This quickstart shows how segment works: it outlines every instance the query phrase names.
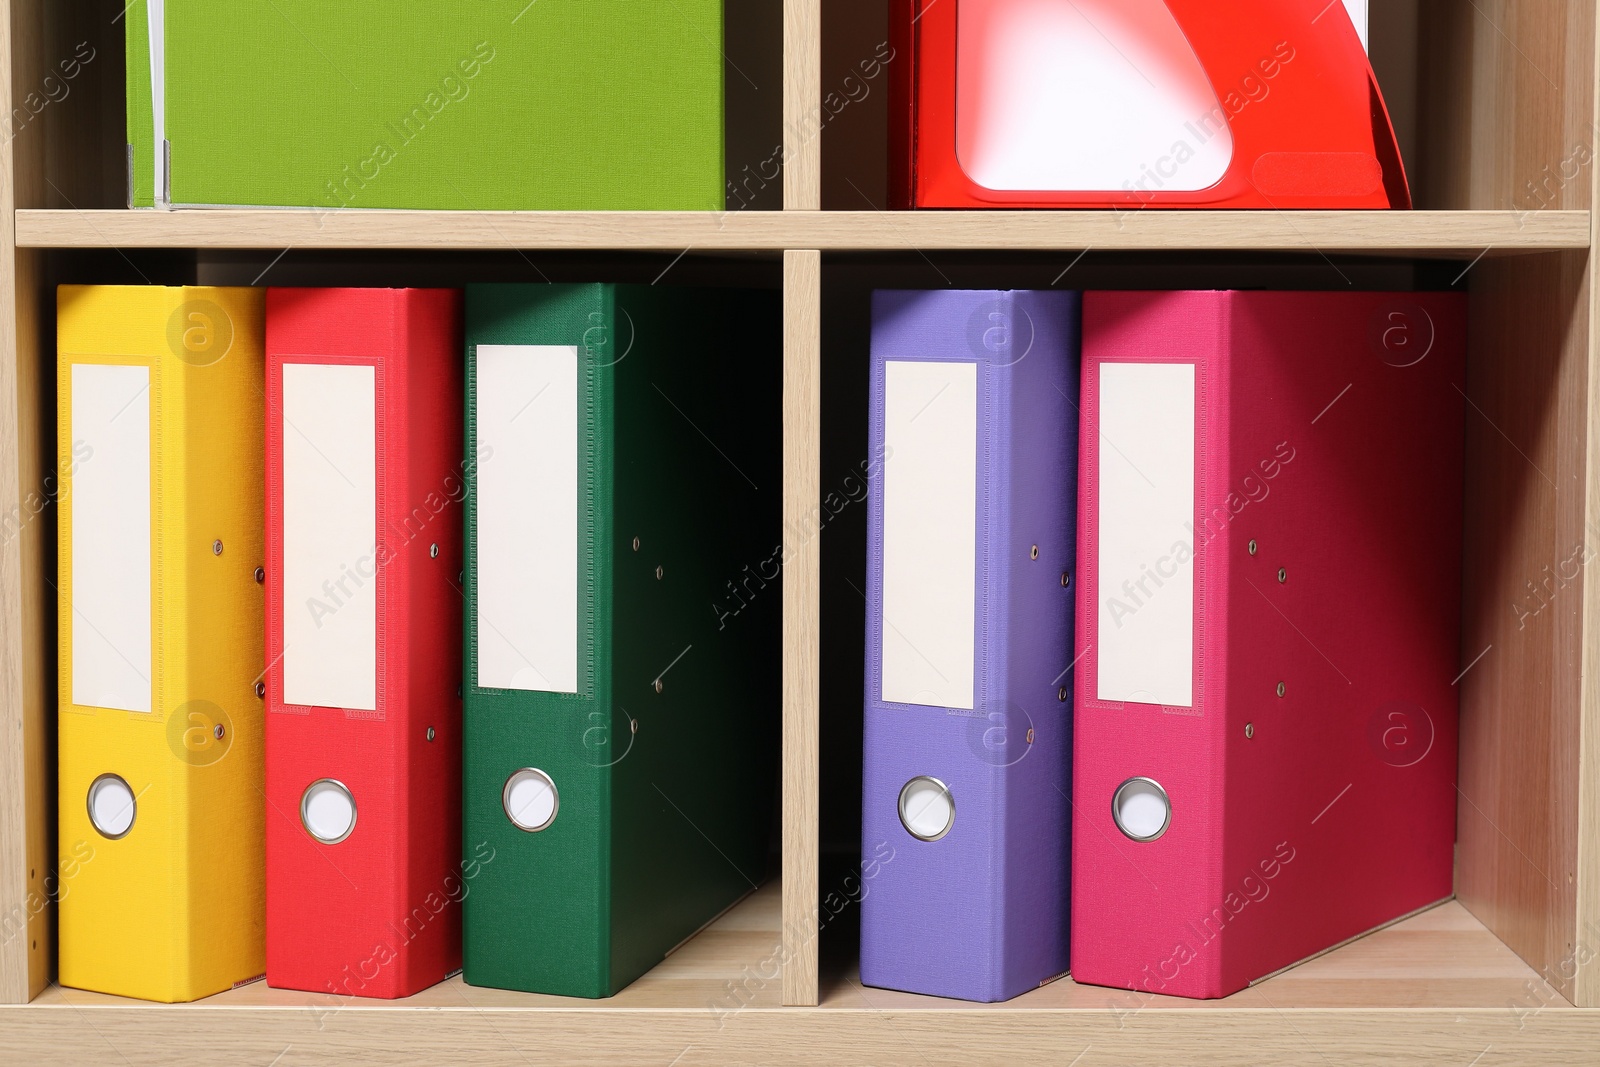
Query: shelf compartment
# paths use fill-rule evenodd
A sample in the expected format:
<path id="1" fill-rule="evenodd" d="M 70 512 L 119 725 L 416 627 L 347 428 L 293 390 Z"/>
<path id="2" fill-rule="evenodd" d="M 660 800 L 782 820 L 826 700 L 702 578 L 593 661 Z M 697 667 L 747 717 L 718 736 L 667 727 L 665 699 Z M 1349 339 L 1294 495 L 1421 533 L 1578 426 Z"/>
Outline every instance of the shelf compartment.
<path id="1" fill-rule="evenodd" d="M 979 1005 L 862 986 L 855 966 L 823 971 L 820 1006 L 825 1009 L 856 1008 L 922 1010 L 985 1010 L 1005 1012 L 1056 1009 L 1096 1009 L 1131 1016 L 1142 1011 L 1179 1012 L 1239 1009 L 1299 1010 L 1401 1008 L 1524 1009 L 1531 1014 L 1542 1004 L 1554 1004 L 1562 998 L 1456 900 L 1451 900 L 1360 938 L 1221 1000 L 1195 1001 L 1079 984 L 1066 977 L 1000 1005 Z"/>
<path id="2" fill-rule="evenodd" d="M 36 1008 L 63 1007 L 93 1012 L 115 1008 L 164 1013 L 266 1009 L 291 1009 L 319 1016 L 330 1016 L 351 1009 L 394 1013 L 414 1009 L 474 1009 L 529 1008 L 580 1011 L 689 1010 L 712 1011 L 720 1004 L 735 1008 L 726 985 L 760 969 L 763 960 L 777 952 L 780 933 L 781 880 L 773 877 L 673 951 L 660 964 L 612 998 L 595 1000 L 527 993 L 467 985 L 459 974 L 408 998 L 391 1001 L 272 988 L 260 980 L 188 1005 L 165 1005 L 51 985 L 31 1003 Z M 777 1007 L 781 998 L 777 979 L 750 979 L 743 1003 L 752 1008 Z"/>
<path id="3" fill-rule="evenodd" d="M 1467 259 L 1524 252 L 1587 249 L 1592 235 L 1588 210 L 1376 212 L 1167 211 L 955 212 L 811 211 L 747 212 L 566 212 L 316 211 L 249 209 L 162 211 L 32 209 L 16 211 L 16 243 L 21 248 L 572 249 L 653 250 L 1058 250 L 1142 251 L 1231 250 L 1433 256 Z"/>
<path id="4" fill-rule="evenodd" d="M 1585 511 L 1595 478 L 1593 415 L 1584 400 L 1597 382 L 1592 361 L 1588 256 L 1578 250 L 1490 259 L 1471 265 L 1404 258 L 1343 260 L 1312 255 L 1100 255 L 1082 257 L 1013 254 L 835 254 L 824 257 L 822 311 L 823 395 L 821 485 L 834 490 L 869 452 L 867 408 L 871 290 L 888 288 L 1040 288 L 1055 283 L 1090 289 L 1466 289 L 1470 299 L 1467 398 L 1461 675 L 1456 904 L 1497 941 L 1495 951 L 1527 962 L 1526 977 L 1565 1002 L 1594 1006 L 1593 879 L 1577 824 L 1588 803 L 1578 785 L 1594 755 L 1586 713 L 1584 650 L 1594 648 L 1594 585 L 1576 588 L 1569 565 L 1560 591 L 1533 596 L 1530 586 L 1595 537 Z M 835 890 L 860 853 L 861 703 L 866 545 L 865 509 L 850 507 L 831 520 L 823 544 L 819 833 L 828 861 L 821 885 Z M 1412 992 L 1397 987 L 1387 998 L 1396 1006 L 1439 996 L 1459 1007 L 1508 1008 L 1520 980 L 1480 1001 L 1468 985 L 1449 993 L 1425 974 Z M 1029 995 L 1038 1003 L 1066 1009 L 1082 1004 L 1064 987 Z M 1268 988 L 1296 991 L 1325 965 L 1317 960 Z M 836 971 L 823 965 L 820 1003 L 839 1005 Z M 830 926 L 821 946 L 824 962 L 847 952 Z"/>
<path id="5" fill-rule="evenodd" d="M 1504 1062 L 1585 1063 L 1576 1051 L 1600 1038 L 1600 1017 L 1571 1008 L 1456 902 L 1445 903 L 1221 1001 L 1133 1000 L 1132 995 L 1062 980 L 1003 1005 L 977 1005 L 862 988 L 847 971 L 825 971 L 822 1004 L 816 1008 L 777 1008 L 777 982 L 752 978 L 779 938 L 777 883 L 768 884 L 611 1001 L 582 1001 L 467 987 L 456 978 L 402 1002 L 342 1000 L 251 985 L 190 1005 L 155 1005 L 52 987 L 30 1005 L 0 1008 L 0 1028 L 21 1058 L 99 1066 L 109 1059 L 196 1063 L 214 1059 L 221 1038 L 236 1059 L 289 1064 L 361 1057 L 443 1061 L 470 1054 L 475 1062 L 517 1064 L 533 1057 L 551 1062 L 704 1064 L 745 1062 L 931 1064 L 1012 1061 L 1043 1056 L 1065 1065 L 1086 1048 L 1093 1064 L 1302 1062 L 1435 1063 L 1461 1067 L 1489 1048 Z M 724 983 L 743 981 L 750 991 L 746 1007 L 734 1011 Z"/>

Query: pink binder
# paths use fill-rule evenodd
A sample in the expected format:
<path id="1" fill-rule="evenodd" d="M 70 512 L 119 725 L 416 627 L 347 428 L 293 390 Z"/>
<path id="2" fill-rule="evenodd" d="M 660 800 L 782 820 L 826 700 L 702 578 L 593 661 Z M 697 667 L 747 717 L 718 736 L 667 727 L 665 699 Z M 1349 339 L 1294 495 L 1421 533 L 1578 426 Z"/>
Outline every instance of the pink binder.
<path id="1" fill-rule="evenodd" d="M 1451 894 L 1454 837 L 1463 456 L 1465 296 L 1456 294 L 1236 293 L 1089 293 L 1084 304 L 1071 959 L 1077 981 L 1160 994 L 1212 999 Z"/>

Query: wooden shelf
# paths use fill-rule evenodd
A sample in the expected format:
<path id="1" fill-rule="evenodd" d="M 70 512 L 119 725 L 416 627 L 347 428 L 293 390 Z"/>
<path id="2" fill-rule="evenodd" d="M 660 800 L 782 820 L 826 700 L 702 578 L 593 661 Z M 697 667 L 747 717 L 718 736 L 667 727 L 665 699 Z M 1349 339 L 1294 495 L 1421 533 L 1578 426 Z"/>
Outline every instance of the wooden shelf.
<path id="1" fill-rule="evenodd" d="M 611 999 L 593 1000 L 524 993 L 469 985 L 458 975 L 408 998 L 389 1001 L 272 988 L 260 980 L 188 1005 L 165 1005 L 51 985 L 30 1006 L 96 1009 L 119 1008 L 161 1013 L 223 1010 L 289 1009 L 329 1017 L 351 1008 L 393 1013 L 413 1009 L 551 1009 L 575 1011 L 710 1011 L 728 996 L 725 984 L 739 978 L 747 966 L 753 973 L 777 950 L 780 928 L 780 882 L 773 878 L 673 951 L 657 966 Z M 754 1008 L 776 1008 L 781 1002 L 779 982 L 775 978 L 751 983 L 743 1002 Z"/>
<path id="2" fill-rule="evenodd" d="M 1217 250 L 1435 256 L 1453 258 L 1589 248 L 1591 227 L 1589 211 L 1239 212 L 1172 211 L 952 212 L 498 212 L 220 209 L 212 210 L 17 210 L 16 243 L 23 248 L 132 248 L 463 249 L 756 250 L 1051 250 L 1148 251 Z"/>
<path id="3" fill-rule="evenodd" d="M 1502 1009 L 1525 1003 L 1530 1012 L 1540 1005 L 1528 988 L 1542 989 L 1546 1002 L 1558 999 L 1537 974 L 1456 901 L 1449 901 L 1294 967 L 1226 999 L 1206 1001 L 1150 996 L 1059 980 L 1002 1004 L 983 1005 L 863 987 L 855 968 L 823 976 L 820 1005 L 826 1009 L 983 1011 L 1100 1010 L 1132 1016 L 1141 1012 L 1209 1012 L 1246 1009 L 1291 1010 L 1430 1008 Z"/>
<path id="4" fill-rule="evenodd" d="M 51 986 L 30 1005 L 0 1008 L 0 1031 L 21 1059 L 75 1063 L 140 1062 L 158 1046 L 173 1059 L 217 1052 L 219 1035 L 226 1035 L 229 1058 L 244 1062 L 348 1061 L 355 1048 L 367 1063 L 402 1055 L 415 1062 L 442 1062 L 471 1055 L 474 1063 L 601 1061 L 691 1064 L 742 1062 L 1003 1062 L 1043 1056 L 1064 1065 L 1087 1046 L 1095 1063 L 1149 1063 L 1172 1057 L 1218 1063 L 1304 1062 L 1433 1062 L 1463 1067 L 1489 1047 L 1498 1056 L 1561 1063 L 1560 1053 L 1600 1039 L 1600 1016 L 1572 1008 L 1462 907 L 1453 901 L 1339 949 L 1225 1000 L 1206 1002 L 1151 998 L 1061 980 L 1003 1005 L 978 1005 L 861 987 L 853 973 L 826 974 L 819 1008 L 778 1008 L 778 981 L 762 970 L 780 939 L 778 886 L 771 882 L 614 999 L 585 1001 L 470 987 L 457 977 L 405 1001 L 374 1001 L 274 990 L 259 982 L 191 1005 L 156 1005 Z M 748 989 L 741 1008 L 729 997 L 728 982 Z"/>
<path id="5" fill-rule="evenodd" d="M 119 259 L 53 250 L 368 250 L 381 262 L 384 250 L 659 252 L 783 257 L 785 333 L 785 531 L 811 530 L 836 467 L 855 463 L 865 342 L 864 300 L 882 268 L 925 252 L 959 251 L 975 282 L 1033 252 L 1138 253 L 1113 269 L 1140 274 L 1166 252 L 1253 253 L 1391 259 L 1360 266 L 1384 277 L 1454 278 L 1460 267 L 1408 271 L 1412 259 L 1470 264 L 1471 329 L 1463 649 L 1476 666 L 1461 681 L 1459 898 L 1217 1002 L 1134 997 L 1062 980 L 1003 1005 L 975 1005 L 861 987 L 847 960 L 849 911 L 818 934 L 821 844 L 843 840 L 828 812 L 855 818 L 848 782 L 860 780 L 836 700 L 859 700 L 859 672 L 839 668 L 839 628 L 825 611 L 848 530 L 795 538 L 784 570 L 783 873 L 612 1000 L 584 1001 L 473 988 L 454 978 L 405 1001 L 344 1000 L 250 985 L 193 1005 L 154 1005 L 52 986 L 56 936 L 48 892 L 55 856 L 53 519 L 7 525 L 0 552 L 0 1061 L 77 1064 L 473 1062 L 912 1064 L 1051 1062 L 1061 1067 L 1159 1063 L 1594 1064 L 1600 1043 L 1600 837 L 1600 581 L 1578 581 L 1521 612 L 1531 589 L 1600 531 L 1600 288 L 1589 258 L 1600 180 L 1592 141 L 1600 84 L 1594 0 L 1393 1 L 1374 6 L 1373 60 L 1399 127 L 1417 203 L 1441 210 L 1397 212 L 913 212 L 815 210 L 885 203 L 888 96 L 881 81 L 839 103 L 883 38 L 888 0 L 732 0 L 728 7 L 782 22 L 783 201 L 788 211 L 683 213 L 65 209 L 120 204 L 125 194 L 123 5 L 0 0 L 4 112 L 33 115 L 0 142 L 0 291 L 0 513 L 33 517 L 53 466 L 53 288 Z M 85 39 L 101 54 L 43 112 L 26 103 Z M 820 252 L 899 252 L 897 259 L 824 260 Z M 1237 273 L 1192 256 L 1201 283 Z M 1278 286 L 1277 260 L 1246 263 Z M 839 601 L 859 621 L 858 592 L 845 587 Z M 335 268 L 358 256 L 306 256 Z"/>

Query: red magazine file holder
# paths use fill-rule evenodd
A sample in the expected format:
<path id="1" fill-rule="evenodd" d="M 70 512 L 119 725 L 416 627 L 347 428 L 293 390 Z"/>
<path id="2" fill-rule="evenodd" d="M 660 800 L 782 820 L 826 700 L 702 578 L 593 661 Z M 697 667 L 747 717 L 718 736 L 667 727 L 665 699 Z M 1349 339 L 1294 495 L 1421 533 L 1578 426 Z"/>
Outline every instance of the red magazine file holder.
<path id="1" fill-rule="evenodd" d="M 1325 0 L 1164 0 L 1117 0 L 1082 0 L 1059 9 L 1058 0 L 891 0 L 891 38 L 895 51 L 891 84 L 891 204 L 897 208 L 1152 208 L 1359 209 L 1410 208 L 1411 199 L 1391 121 L 1358 34 L 1342 4 Z M 975 135 L 970 127 L 958 135 L 958 101 L 986 91 L 982 79 L 1008 81 L 1012 100 L 1035 91 L 1018 77 L 1017 46 L 1050 48 L 1050 23 L 1061 41 L 1061 18 L 1081 19 L 1083 36 L 1097 35 L 1114 55 L 1144 74 L 1130 54 L 1202 91 L 1208 83 L 1215 105 L 1173 125 L 1175 154 L 1152 154 L 1111 188 L 997 188 L 978 183 L 958 152 L 963 136 L 1006 139 L 1003 120 Z M 1173 188 L 1179 164 L 1204 148 L 1225 124 L 1232 152 L 1218 178 L 1204 188 Z M 1084 107 L 1111 107 L 1095 120 L 1103 128 L 1126 129 L 1127 95 L 1092 92 L 1073 96 Z M 1010 19 L 1004 48 L 965 46 L 958 30 L 964 17 L 972 39 L 989 32 L 998 15 Z M 1072 56 L 1055 63 L 1045 51 L 1043 63 L 1020 76 L 1050 78 L 1075 66 Z M 1089 141 L 1083 159 L 1102 158 L 1103 146 Z M 965 56 L 971 81 L 963 87 L 957 60 Z M 1210 176 L 1202 167 L 1188 178 Z"/>

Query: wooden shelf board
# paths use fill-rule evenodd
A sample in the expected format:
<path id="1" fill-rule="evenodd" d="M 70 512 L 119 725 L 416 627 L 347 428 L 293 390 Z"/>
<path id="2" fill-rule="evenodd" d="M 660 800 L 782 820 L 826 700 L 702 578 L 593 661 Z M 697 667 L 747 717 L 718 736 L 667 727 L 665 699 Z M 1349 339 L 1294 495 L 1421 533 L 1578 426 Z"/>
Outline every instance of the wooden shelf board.
<path id="1" fill-rule="evenodd" d="M 225 1047 L 229 1060 L 278 1064 L 432 1062 L 470 1058 L 477 1065 L 541 1062 L 723 1064 L 743 1062 L 937 1064 L 1047 1059 L 1065 1064 L 1087 1047 L 1091 1064 L 1304 1062 L 1409 1063 L 1469 1064 L 1488 1046 L 1499 1056 L 1555 1064 L 1591 1063 L 1600 1034 L 1600 1011 L 1574 1010 L 1458 904 L 1451 902 L 1343 947 L 1226 1000 L 1205 1003 L 1154 997 L 1141 1004 L 1125 994 L 1062 980 L 1003 1005 L 978 1005 L 863 988 L 851 973 L 823 974 L 822 1006 L 779 1008 L 780 986 L 762 966 L 780 946 L 780 892 L 772 881 L 615 998 L 596 1002 L 468 987 L 457 977 L 404 1001 L 376 1001 L 273 990 L 258 982 L 191 1005 L 159 1005 L 52 987 L 30 1005 L 0 1009 L 0 1033 L 24 1063 L 47 1058 L 61 1064 L 208 1063 Z M 729 982 L 747 989 L 743 1007 L 729 997 Z"/>
<path id="2" fill-rule="evenodd" d="M 1090 211 L 1086 212 L 493 212 L 219 209 L 215 210 L 20 210 L 15 213 L 18 247 L 173 248 L 379 248 L 492 250 L 518 248 L 687 251 L 786 250 L 1066 250 L 1137 251 L 1230 250 L 1343 254 L 1422 255 L 1461 258 L 1589 247 L 1589 211 L 1327 212 Z"/>
<path id="3" fill-rule="evenodd" d="M 1094 1009 L 1132 1014 L 1141 1011 L 1180 1011 L 1364 1009 L 1495 1008 L 1510 1012 L 1509 1004 L 1525 1004 L 1530 1011 L 1540 1005 L 1529 989 L 1542 990 L 1544 1003 L 1566 1002 L 1541 982 L 1537 974 L 1460 904 L 1452 900 L 1306 962 L 1226 999 L 1206 1001 L 1140 995 L 1061 979 L 1003 1004 L 984 1005 L 864 987 L 855 971 L 822 975 L 822 1009 L 850 1008 L 1003 1012 L 1072 1009 Z"/>
<path id="4" fill-rule="evenodd" d="M 771 879 L 667 957 L 659 965 L 611 999 L 598 1001 L 509 991 L 467 985 L 458 975 L 406 999 L 389 1001 L 272 988 L 260 980 L 188 1005 L 164 1005 L 51 985 L 28 1008 L 59 1007 L 82 1009 L 122 1008 L 143 1011 L 174 1012 L 274 1008 L 304 1012 L 310 1015 L 331 1015 L 351 1007 L 399 1013 L 409 1009 L 482 1009 L 499 1008 L 628 1011 L 642 1009 L 707 1011 L 726 994 L 725 983 L 739 977 L 746 966 L 753 969 L 777 950 L 780 926 L 781 881 Z M 746 1002 L 755 1007 L 779 1007 L 782 997 L 778 980 L 752 984 Z"/>

